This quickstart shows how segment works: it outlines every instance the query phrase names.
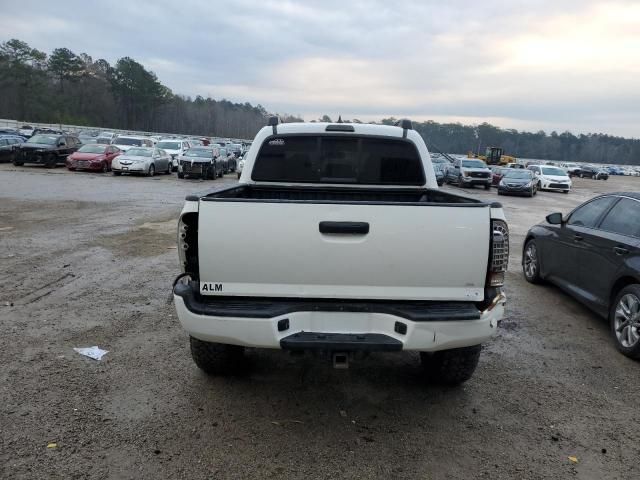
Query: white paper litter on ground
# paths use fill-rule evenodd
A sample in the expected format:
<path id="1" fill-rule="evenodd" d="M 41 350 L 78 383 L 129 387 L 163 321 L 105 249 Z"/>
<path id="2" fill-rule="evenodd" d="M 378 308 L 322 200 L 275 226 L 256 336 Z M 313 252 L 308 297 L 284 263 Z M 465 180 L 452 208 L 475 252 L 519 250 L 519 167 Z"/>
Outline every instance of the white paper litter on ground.
<path id="1" fill-rule="evenodd" d="M 100 349 L 98 346 L 91 346 L 93 347 L 79 348 L 73 348 L 74 350 L 82 355 L 89 357 L 96 360 L 100 360 L 104 355 L 108 353 L 108 351 Z"/>

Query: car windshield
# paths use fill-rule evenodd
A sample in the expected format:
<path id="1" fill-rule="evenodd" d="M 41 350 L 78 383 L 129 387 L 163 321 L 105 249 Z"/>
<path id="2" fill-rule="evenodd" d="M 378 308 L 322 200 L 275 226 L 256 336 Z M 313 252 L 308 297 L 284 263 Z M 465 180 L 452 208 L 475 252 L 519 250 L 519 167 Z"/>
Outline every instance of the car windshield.
<path id="1" fill-rule="evenodd" d="M 531 172 L 527 170 L 517 169 L 505 169 L 507 170 L 504 175 L 504 178 L 517 179 L 530 179 L 532 178 L 532 174 Z"/>
<path id="2" fill-rule="evenodd" d="M 36 135 L 32 137 L 26 142 L 29 143 L 41 144 L 54 145 L 56 142 L 57 138 L 56 136 L 46 135 Z"/>
<path id="3" fill-rule="evenodd" d="M 152 151 L 151 149 L 143 148 L 130 148 L 126 153 L 126 155 L 131 156 L 138 156 L 151 157 L 152 155 Z"/>
<path id="4" fill-rule="evenodd" d="M 208 158 L 212 158 L 213 154 L 212 155 L 212 150 L 204 149 L 190 149 L 184 153 L 185 156 L 201 157 Z"/>
<path id="5" fill-rule="evenodd" d="M 78 152 L 87 153 L 104 153 L 105 151 L 105 147 L 97 144 L 89 144 L 87 145 L 83 145 L 78 151 Z"/>
<path id="6" fill-rule="evenodd" d="M 158 148 L 173 150 L 179 150 L 180 148 L 180 144 L 179 142 L 171 141 L 159 141 L 157 145 Z"/>
<path id="7" fill-rule="evenodd" d="M 142 145 L 142 141 L 143 140 L 139 139 L 124 137 L 118 137 L 114 143 L 116 144 L 123 145 L 141 146 Z"/>
<path id="8" fill-rule="evenodd" d="M 559 168 L 555 167 L 543 167 L 541 168 L 543 175 L 560 176 L 567 176 L 566 172 L 563 170 Z"/>
<path id="9" fill-rule="evenodd" d="M 483 161 L 479 160 L 463 160 L 462 162 L 462 166 L 466 168 L 486 168 L 486 165 Z"/>

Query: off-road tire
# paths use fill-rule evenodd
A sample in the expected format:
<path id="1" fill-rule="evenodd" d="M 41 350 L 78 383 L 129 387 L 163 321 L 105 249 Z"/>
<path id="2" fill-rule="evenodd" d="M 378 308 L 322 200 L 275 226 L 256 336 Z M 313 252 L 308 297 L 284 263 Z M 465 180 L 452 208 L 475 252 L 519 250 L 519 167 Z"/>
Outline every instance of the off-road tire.
<path id="1" fill-rule="evenodd" d="M 457 385 L 469 380 L 472 376 L 478 364 L 481 350 L 481 345 L 472 346 L 440 351 L 432 353 L 426 352 L 420 352 L 422 366 L 426 379 L 430 382 L 451 385 Z"/>
<path id="2" fill-rule="evenodd" d="M 197 366 L 209 375 L 228 376 L 242 374 L 245 370 L 246 365 L 243 346 L 232 345 L 203 341 L 190 336 L 190 346 L 192 358 Z"/>

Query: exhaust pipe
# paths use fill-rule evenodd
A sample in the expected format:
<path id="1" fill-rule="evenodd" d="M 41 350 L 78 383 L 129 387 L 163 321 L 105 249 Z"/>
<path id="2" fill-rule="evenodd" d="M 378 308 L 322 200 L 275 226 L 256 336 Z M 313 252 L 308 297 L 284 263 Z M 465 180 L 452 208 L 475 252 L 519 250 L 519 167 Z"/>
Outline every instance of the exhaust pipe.
<path id="1" fill-rule="evenodd" d="M 333 352 L 332 357 L 332 361 L 334 369 L 349 369 L 349 357 L 347 353 L 341 352 Z"/>

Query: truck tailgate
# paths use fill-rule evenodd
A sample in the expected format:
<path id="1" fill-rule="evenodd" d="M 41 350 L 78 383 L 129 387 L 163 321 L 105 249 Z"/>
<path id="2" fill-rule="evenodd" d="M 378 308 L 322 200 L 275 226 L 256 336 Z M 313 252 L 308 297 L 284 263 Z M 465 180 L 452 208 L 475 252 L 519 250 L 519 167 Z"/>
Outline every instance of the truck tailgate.
<path id="1" fill-rule="evenodd" d="M 489 250 L 490 226 L 490 209 L 476 206 L 388 205 L 294 202 L 289 203 L 200 201 L 198 236 L 200 290 L 203 295 L 400 300 L 449 300 L 478 301 L 483 300 Z"/>

